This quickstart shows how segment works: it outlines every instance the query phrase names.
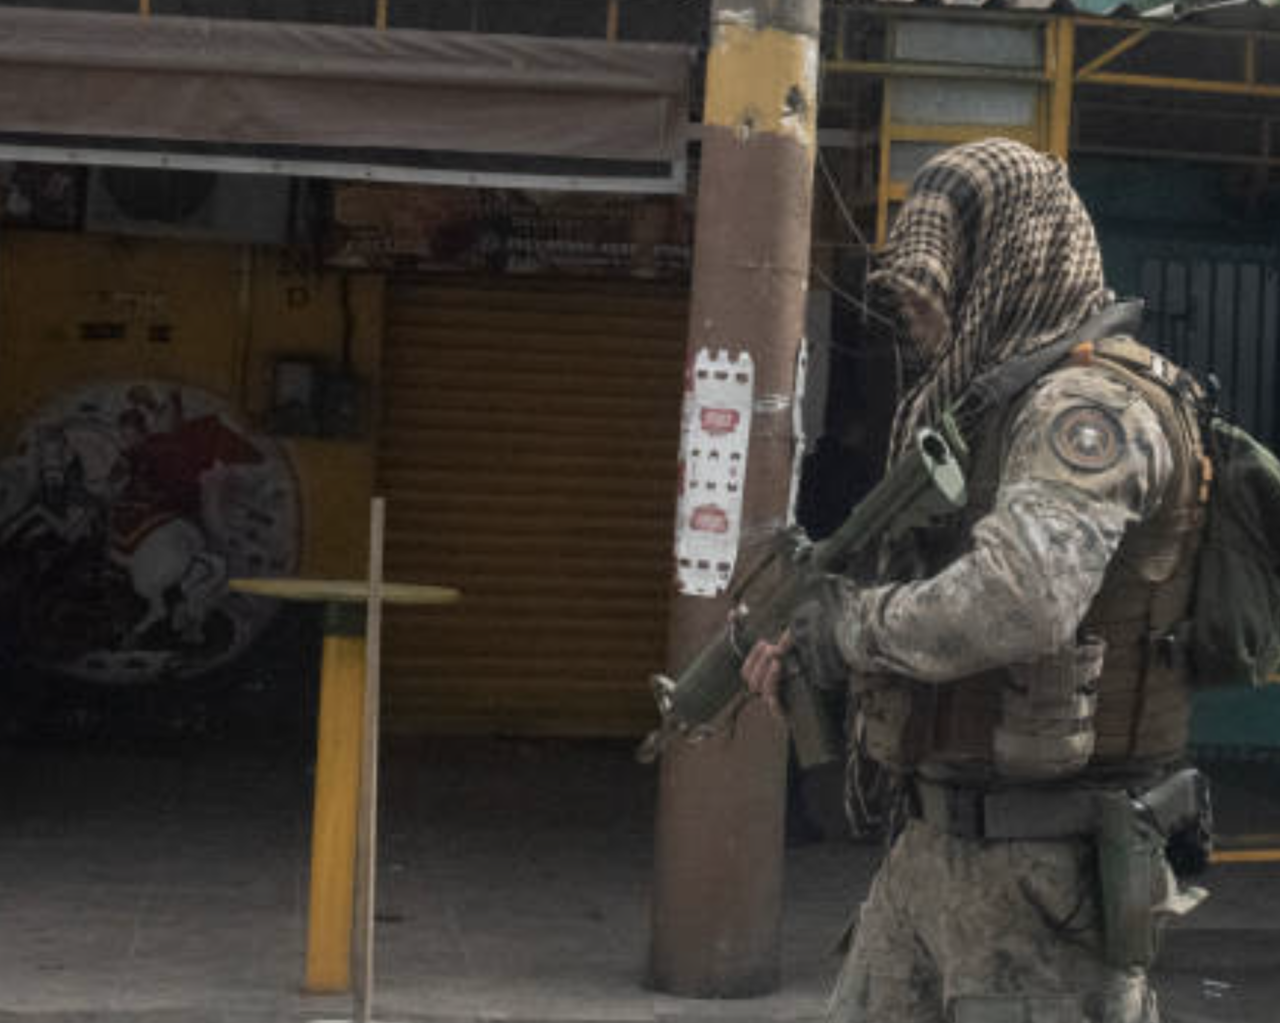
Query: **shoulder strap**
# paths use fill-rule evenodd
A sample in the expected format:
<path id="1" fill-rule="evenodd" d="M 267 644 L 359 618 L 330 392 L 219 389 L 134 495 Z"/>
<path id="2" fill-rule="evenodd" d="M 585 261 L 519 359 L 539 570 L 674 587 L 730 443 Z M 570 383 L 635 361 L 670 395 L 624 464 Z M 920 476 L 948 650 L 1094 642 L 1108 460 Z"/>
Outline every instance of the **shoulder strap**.
<path id="1" fill-rule="evenodd" d="M 1005 405 L 1080 346 L 1113 335 L 1136 332 L 1140 325 L 1145 302 L 1139 298 L 1112 304 L 1091 316 L 1077 328 L 1058 340 L 1035 351 L 1010 359 L 979 376 L 970 386 L 950 412 L 962 435 L 967 435 L 971 427 L 991 411 Z"/>
<path id="2" fill-rule="evenodd" d="M 1087 362 L 1094 354 L 1120 364 L 1161 385 L 1176 398 L 1198 407 L 1207 399 L 1206 392 L 1194 375 L 1128 336 L 1105 337 L 1076 346 L 1071 353 L 1074 360 Z"/>

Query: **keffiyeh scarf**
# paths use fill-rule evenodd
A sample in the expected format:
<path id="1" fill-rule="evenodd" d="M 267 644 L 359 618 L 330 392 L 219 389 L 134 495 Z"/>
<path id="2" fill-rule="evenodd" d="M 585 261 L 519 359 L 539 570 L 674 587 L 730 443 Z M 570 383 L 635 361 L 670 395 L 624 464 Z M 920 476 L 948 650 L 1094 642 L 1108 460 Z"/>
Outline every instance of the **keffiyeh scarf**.
<path id="1" fill-rule="evenodd" d="M 1112 299 L 1104 283 L 1101 256 L 1091 220 L 1067 178 L 1065 164 L 1011 140 L 993 139 L 955 147 L 931 159 L 918 173 L 899 212 L 871 282 L 898 293 L 911 292 L 942 314 L 949 329 L 938 350 L 928 353 L 928 369 L 898 403 L 889 457 L 894 460 L 918 427 L 935 423 L 942 412 L 962 396 L 975 377 L 1014 355 L 1033 351 L 1064 336 Z"/>

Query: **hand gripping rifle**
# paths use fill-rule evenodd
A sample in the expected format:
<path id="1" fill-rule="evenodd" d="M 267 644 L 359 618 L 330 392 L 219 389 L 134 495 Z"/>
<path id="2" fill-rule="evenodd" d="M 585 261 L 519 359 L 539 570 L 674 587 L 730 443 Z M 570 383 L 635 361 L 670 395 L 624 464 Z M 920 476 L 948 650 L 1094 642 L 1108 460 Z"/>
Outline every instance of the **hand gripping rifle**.
<path id="1" fill-rule="evenodd" d="M 644 763 L 655 759 L 674 736 L 695 742 L 716 733 L 712 724 L 732 707 L 740 708 L 747 695 L 739 673 L 744 658 L 759 638 L 774 639 L 786 628 L 798 606 L 813 595 L 824 576 L 840 573 L 882 542 L 962 509 L 966 502 L 965 477 L 954 450 L 963 451 L 962 443 L 951 429 L 952 444 L 938 431 L 924 428 L 916 433 L 913 445 L 894 464 L 882 481 L 859 503 L 839 529 L 821 542 L 811 543 L 799 529 L 782 533 L 773 551 L 749 575 L 727 628 L 704 648 L 676 679 L 655 675 L 653 687 L 661 717 L 660 727 L 650 735 L 637 753 Z M 840 756 L 839 726 L 824 711 L 820 694 L 791 674 L 784 684 L 783 699 L 800 763 L 807 768 Z"/>

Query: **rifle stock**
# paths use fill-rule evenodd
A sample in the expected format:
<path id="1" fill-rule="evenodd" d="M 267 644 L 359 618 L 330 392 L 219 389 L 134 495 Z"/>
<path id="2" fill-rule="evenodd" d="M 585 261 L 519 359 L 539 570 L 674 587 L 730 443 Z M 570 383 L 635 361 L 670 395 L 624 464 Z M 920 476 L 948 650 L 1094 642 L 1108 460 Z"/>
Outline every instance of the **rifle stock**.
<path id="1" fill-rule="evenodd" d="M 652 682 L 663 724 L 641 749 L 641 759 L 653 759 L 671 736 L 695 737 L 742 697 L 743 685 L 739 674 L 743 658 L 759 638 L 777 638 L 822 576 L 840 572 L 884 540 L 921 527 L 963 508 L 967 499 L 964 474 L 950 443 L 936 430 L 921 429 L 910 448 L 831 536 L 814 545 L 799 531 L 786 532 L 772 558 L 772 578 L 740 606 L 730 625 L 696 655 L 677 677 L 656 676 Z M 827 749 L 839 734 L 822 714 L 821 695 L 792 680 L 784 691 L 800 761 L 806 766 L 831 758 Z"/>

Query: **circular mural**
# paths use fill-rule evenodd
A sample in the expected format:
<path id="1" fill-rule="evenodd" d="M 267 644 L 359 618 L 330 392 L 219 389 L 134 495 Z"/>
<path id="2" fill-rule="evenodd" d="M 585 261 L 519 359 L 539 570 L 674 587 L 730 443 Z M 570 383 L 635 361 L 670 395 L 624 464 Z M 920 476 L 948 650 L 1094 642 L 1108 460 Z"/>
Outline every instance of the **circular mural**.
<path id="1" fill-rule="evenodd" d="M 235 575 L 286 575 L 296 568 L 300 535 L 298 489 L 290 465 L 276 443 L 248 431 L 220 398 L 199 389 L 154 381 L 121 381 L 85 386 L 48 402 L 24 425 L 12 456 L 0 463 L 0 625 L 4 646 L 30 664 L 88 681 L 119 684 L 195 676 L 231 661 L 263 630 L 275 611 L 274 603 L 230 592 L 225 583 Z"/>

